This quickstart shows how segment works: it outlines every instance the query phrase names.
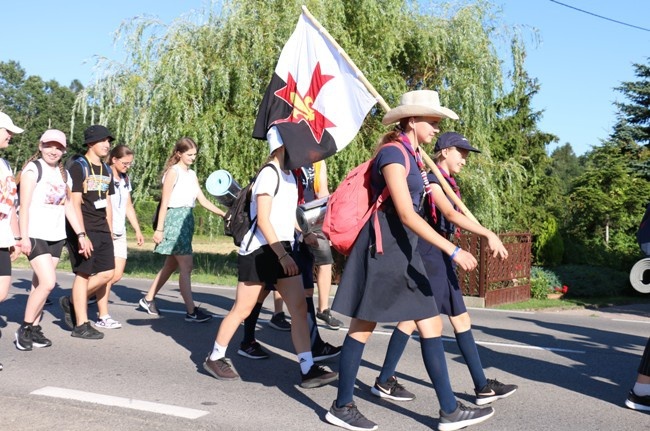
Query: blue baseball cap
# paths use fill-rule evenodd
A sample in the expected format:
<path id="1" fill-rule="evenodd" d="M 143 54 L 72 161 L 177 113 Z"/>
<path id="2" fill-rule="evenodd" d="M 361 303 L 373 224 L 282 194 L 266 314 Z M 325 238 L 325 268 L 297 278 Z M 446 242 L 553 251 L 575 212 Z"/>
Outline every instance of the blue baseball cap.
<path id="1" fill-rule="evenodd" d="M 437 141 L 435 145 L 434 152 L 437 152 L 441 150 L 446 148 L 453 147 L 464 149 L 469 151 L 474 152 L 480 153 L 481 151 L 470 145 L 468 141 L 465 137 L 458 133 L 454 132 L 445 132 L 439 136 Z"/>

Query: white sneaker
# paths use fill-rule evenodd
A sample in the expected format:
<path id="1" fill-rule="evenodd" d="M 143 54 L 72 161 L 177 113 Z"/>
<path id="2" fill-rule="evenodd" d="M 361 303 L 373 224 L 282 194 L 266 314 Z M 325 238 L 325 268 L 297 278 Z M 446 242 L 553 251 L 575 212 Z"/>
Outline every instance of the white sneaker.
<path id="1" fill-rule="evenodd" d="M 122 327 L 122 324 L 109 316 L 103 319 L 98 319 L 94 324 L 96 327 L 104 329 L 117 329 Z"/>

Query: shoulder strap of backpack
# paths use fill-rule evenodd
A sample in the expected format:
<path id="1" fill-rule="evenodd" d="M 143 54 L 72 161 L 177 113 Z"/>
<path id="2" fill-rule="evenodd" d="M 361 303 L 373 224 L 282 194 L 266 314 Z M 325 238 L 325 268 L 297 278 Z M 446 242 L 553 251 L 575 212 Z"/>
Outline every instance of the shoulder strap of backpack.
<path id="1" fill-rule="evenodd" d="M 41 159 L 36 159 L 38 160 L 34 160 L 37 170 L 37 178 L 36 183 L 40 182 L 40 181 L 42 177 L 42 173 L 43 171 L 41 163 Z"/>
<path id="2" fill-rule="evenodd" d="M 382 236 L 377 213 L 378 210 L 383 203 L 390 195 L 389 188 L 385 186 L 381 194 L 372 206 L 373 218 L 373 225 L 375 233 L 376 250 L 378 254 L 383 254 L 383 249 Z M 399 148 L 404 156 L 405 164 L 405 174 L 407 178 L 410 171 L 410 157 L 405 148 L 404 145 L 398 142 L 385 143 L 385 146 L 391 146 Z"/>
<path id="3" fill-rule="evenodd" d="M 264 168 L 268 166 L 272 167 L 276 173 L 278 178 L 277 184 L 273 196 L 276 196 L 279 190 L 280 182 L 281 180 L 279 171 L 277 167 L 272 163 L 268 163 L 262 166 L 253 180 L 253 184 L 257 178 Z M 245 249 L 248 250 L 254 236 L 255 236 L 257 228 L 257 214 L 251 221 L 251 225 L 254 225 L 253 230 Z"/>

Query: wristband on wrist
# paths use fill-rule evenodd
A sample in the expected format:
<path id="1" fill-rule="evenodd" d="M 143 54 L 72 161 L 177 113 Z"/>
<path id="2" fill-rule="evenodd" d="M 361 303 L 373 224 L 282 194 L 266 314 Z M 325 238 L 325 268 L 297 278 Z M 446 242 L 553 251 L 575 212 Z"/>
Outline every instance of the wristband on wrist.
<path id="1" fill-rule="evenodd" d="M 454 258 L 458 253 L 461 249 L 459 246 L 457 246 L 450 256 L 450 259 L 453 260 Z"/>
<path id="2" fill-rule="evenodd" d="M 17 241 L 21 241 L 22 239 L 22 237 L 21 236 L 18 236 L 14 237 L 14 240 Z"/>
<path id="3" fill-rule="evenodd" d="M 77 233 L 77 237 L 80 238 L 80 237 L 84 237 L 86 236 L 86 232 L 82 231 L 82 232 Z"/>
<path id="4" fill-rule="evenodd" d="M 159 232 L 163 232 L 163 230 L 157 229 L 154 231 Z"/>
<path id="5" fill-rule="evenodd" d="M 285 252 L 285 253 L 277 259 L 280 261 L 284 258 L 290 255 L 288 254 L 290 253 Z"/>

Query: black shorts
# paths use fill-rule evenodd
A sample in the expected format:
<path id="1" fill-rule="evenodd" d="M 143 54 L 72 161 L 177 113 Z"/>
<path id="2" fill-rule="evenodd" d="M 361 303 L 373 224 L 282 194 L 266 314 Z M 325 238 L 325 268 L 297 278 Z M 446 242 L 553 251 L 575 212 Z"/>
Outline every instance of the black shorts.
<path id="1" fill-rule="evenodd" d="M 67 240 L 67 247 L 73 272 L 91 275 L 115 269 L 113 241 L 111 234 L 109 232 L 89 231 L 86 236 L 91 240 L 93 247 L 93 251 L 90 257 L 86 259 L 79 254 L 78 243 L 78 238 L 69 236 Z"/>
<path id="2" fill-rule="evenodd" d="M 11 276 L 11 258 L 9 248 L 0 248 L 0 276 Z"/>
<path id="3" fill-rule="evenodd" d="M 274 284 L 280 279 L 292 277 L 285 274 L 277 255 L 269 245 L 263 245 L 262 247 L 247 255 L 238 255 L 238 281 L 247 282 L 257 282 L 265 284 Z M 282 241 L 281 243 L 287 253 L 294 257 L 291 248 L 290 242 L 286 241 Z"/>
<path id="4" fill-rule="evenodd" d="M 324 238 L 318 238 L 318 246 L 314 247 L 308 246 L 311 253 L 312 253 L 314 260 L 314 265 L 319 266 L 333 264 L 334 260 L 333 259 L 330 243 L 328 239 Z"/>
<path id="5" fill-rule="evenodd" d="M 49 241 L 41 239 L 34 238 L 30 238 L 32 249 L 28 259 L 30 261 L 39 256 L 46 254 L 50 254 L 52 257 L 59 258 L 61 257 L 62 250 L 66 240 L 53 241 Z"/>

